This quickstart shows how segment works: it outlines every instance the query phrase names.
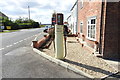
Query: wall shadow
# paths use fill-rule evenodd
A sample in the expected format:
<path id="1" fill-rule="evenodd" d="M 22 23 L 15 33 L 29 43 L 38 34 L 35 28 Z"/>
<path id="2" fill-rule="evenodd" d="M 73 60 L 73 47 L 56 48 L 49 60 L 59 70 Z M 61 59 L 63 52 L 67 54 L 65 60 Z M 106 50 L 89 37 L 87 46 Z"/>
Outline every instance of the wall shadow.
<path id="1" fill-rule="evenodd" d="M 90 70 L 101 73 L 108 75 L 113 73 L 112 72 L 104 70 L 103 69 L 92 66 L 87 65 L 83 64 L 73 61 L 67 60 L 69 59 L 66 59 L 62 60 L 68 63 L 76 65 L 87 69 Z"/>
<path id="2" fill-rule="evenodd" d="M 76 41 L 66 41 L 69 43 L 79 43 Z"/>
<path id="3" fill-rule="evenodd" d="M 120 62 L 120 59 L 116 59 L 108 58 L 104 58 L 102 59 L 113 61 Z"/>
<path id="4" fill-rule="evenodd" d="M 120 72 L 119 73 L 109 76 L 112 77 L 120 79 Z"/>

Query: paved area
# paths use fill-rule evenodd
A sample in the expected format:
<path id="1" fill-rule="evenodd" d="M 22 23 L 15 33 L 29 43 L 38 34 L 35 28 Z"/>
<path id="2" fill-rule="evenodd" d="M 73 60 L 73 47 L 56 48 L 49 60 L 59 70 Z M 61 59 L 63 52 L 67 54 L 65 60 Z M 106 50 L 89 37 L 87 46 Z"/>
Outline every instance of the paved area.
<path id="1" fill-rule="evenodd" d="M 120 72 L 120 60 L 116 60 L 104 59 L 104 61 L 115 69 Z"/>
<path id="2" fill-rule="evenodd" d="M 96 57 L 96 56 L 90 53 L 88 53 L 90 52 L 84 49 L 86 47 L 83 47 L 79 44 L 81 43 L 78 43 L 74 37 L 68 37 L 67 42 L 67 55 L 64 61 L 77 68 L 78 69 L 79 69 L 91 75 L 96 78 L 100 78 L 105 77 L 111 74 L 113 74 L 117 72 L 118 72 L 114 67 L 110 65 L 105 61 L 104 60 L 104 59 Z M 46 54 L 51 56 L 54 57 L 55 57 L 54 49 L 53 44 L 52 44 L 49 49 L 43 49 L 42 51 L 46 53 Z M 119 66 L 118 64 L 117 67 Z"/>

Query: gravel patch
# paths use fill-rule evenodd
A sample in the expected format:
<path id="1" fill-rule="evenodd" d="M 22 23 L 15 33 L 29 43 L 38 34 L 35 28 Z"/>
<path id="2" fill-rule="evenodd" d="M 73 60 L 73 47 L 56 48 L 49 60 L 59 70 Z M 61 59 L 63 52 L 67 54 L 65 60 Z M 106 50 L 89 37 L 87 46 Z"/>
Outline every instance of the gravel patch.
<path id="1" fill-rule="evenodd" d="M 101 58 L 99 58 L 95 56 L 83 47 L 82 48 L 81 44 L 76 41 L 75 37 L 68 37 L 67 40 L 67 55 L 64 61 L 77 68 L 83 71 L 96 78 L 99 78 L 109 75 L 109 74 L 117 72 L 114 68 L 109 65 Z M 50 47 L 48 48 L 50 49 L 43 49 L 42 51 L 46 53 L 46 54 L 50 56 L 55 57 L 55 55 L 53 43 L 52 43 Z"/>

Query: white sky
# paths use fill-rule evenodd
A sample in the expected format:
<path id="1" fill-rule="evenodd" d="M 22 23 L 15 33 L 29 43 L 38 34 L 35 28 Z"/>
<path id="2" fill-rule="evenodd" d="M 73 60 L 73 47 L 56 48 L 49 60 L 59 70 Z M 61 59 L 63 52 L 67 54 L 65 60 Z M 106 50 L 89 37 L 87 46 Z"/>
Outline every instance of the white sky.
<path id="1" fill-rule="evenodd" d="M 34 21 L 42 22 L 42 24 L 47 23 L 51 23 L 51 20 L 52 14 L 54 11 L 55 10 L 57 11 L 55 12 L 60 12 L 64 14 L 64 19 L 65 21 L 70 14 L 70 10 L 74 4 L 76 0 L 0 0 L 0 11 L 7 15 L 9 17 L 13 19 L 14 20 L 20 17 L 28 17 L 28 4 L 30 7 L 31 15 L 31 19 L 36 20 Z"/>

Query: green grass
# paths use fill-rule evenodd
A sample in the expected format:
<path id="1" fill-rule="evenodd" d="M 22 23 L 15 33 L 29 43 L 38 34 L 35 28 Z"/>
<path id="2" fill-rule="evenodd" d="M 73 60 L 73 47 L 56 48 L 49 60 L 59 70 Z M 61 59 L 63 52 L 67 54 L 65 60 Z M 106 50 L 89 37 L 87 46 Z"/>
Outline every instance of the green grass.
<path id="1" fill-rule="evenodd" d="M 17 29 L 19 30 L 8 30 L 1 32 L 0 33 L 4 33 L 13 32 L 21 30 L 22 29 Z M 29 29 L 36 29 L 34 28 L 26 28 Z"/>
<path id="2" fill-rule="evenodd" d="M 10 30 L 1 32 L 0 33 L 6 33 L 11 32 L 20 31 L 18 30 Z"/>

